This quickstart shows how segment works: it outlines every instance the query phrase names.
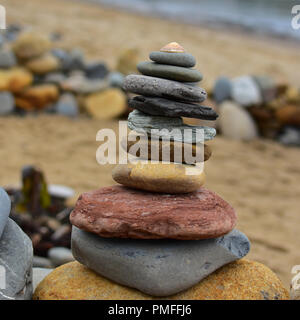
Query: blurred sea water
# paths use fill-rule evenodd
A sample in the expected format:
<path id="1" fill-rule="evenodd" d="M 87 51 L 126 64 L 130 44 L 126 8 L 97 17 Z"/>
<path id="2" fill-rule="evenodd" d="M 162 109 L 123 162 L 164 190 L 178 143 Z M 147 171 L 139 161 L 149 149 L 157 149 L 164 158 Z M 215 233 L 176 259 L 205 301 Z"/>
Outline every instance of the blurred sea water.
<path id="1" fill-rule="evenodd" d="M 277 36 L 294 38 L 300 41 L 300 29 L 294 30 L 291 25 L 291 21 L 293 17 L 291 10 L 294 5 L 300 5 L 300 0 L 85 0 L 103 4 L 125 10 L 137 12 L 147 15 L 158 16 L 193 24 L 205 24 L 211 27 L 236 27 L 259 33 L 270 33 Z"/>

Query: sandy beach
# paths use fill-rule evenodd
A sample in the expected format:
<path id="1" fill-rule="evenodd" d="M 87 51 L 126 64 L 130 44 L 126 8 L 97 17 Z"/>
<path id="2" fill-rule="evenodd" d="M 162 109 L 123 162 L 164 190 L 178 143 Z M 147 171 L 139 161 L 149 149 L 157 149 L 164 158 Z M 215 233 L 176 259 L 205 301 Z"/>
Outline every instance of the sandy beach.
<path id="1" fill-rule="evenodd" d="M 135 47 L 140 50 L 141 60 L 146 60 L 149 52 L 171 41 L 178 41 L 195 56 L 198 62 L 197 68 L 205 75 L 203 87 L 207 89 L 211 87 L 215 79 L 220 75 L 235 76 L 246 74 L 268 74 L 276 80 L 300 85 L 299 69 L 300 53 L 299 46 L 291 42 L 228 31 L 219 31 L 193 26 L 184 26 L 178 23 L 121 12 L 96 5 L 88 5 L 78 1 L 64 0 L 41 1 L 37 0 L 10 0 L 1 2 L 7 8 L 8 22 L 32 26 L 38 30 L 49 33 L 55 31 L 62 32 L 63 36 L 61 43 L 66 48 L 81 47 L 89 58 L 102 59 L 113 69 L 118 55 L 123 48 Z M 263 263 L 272 269 L 283 281 L 287 289 L 292 277 L 290 268 L 300 263 L 299 247 L 300 243 L 299 225 L 300 219 L 299 201 L 300 197 L 300 149 L 283 147 L 275 142 L 264 140 L 258 140 L 247 143 L 228 140 L 222 137 L 218 137 L 210 143 L 214 154 L 205 167 L 207 178 L 207 188 L 212 189 L 235 207 L 239 221 L 237 227 L 247 234 L 252 244 L 251 252 L 248 257 Z M 71 202 L 82 192 L 113 184 L 110 172 L 113 166 L 101 166 L 97 164 L 95 156 L 99 144 L 96 140 L 96 132 L 102 128 L 112 128 L 117 130 L 118 121 L 103 122 L 84 118 L 72 120 L 56 116 L 33 116 L 24 118 L 14 117 L 0 118 L 0 185 L 11 185 L 19 182 L 20 169 L 27 164 L 38 165 L 43 169 L 50 183 L 65 184 L 75 189 L 76 195 Z"/>

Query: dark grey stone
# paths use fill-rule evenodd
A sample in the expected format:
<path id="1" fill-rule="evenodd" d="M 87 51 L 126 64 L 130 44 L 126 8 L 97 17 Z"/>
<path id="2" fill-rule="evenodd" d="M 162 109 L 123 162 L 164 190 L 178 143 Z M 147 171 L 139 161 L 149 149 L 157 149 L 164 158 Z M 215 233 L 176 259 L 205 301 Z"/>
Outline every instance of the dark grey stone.
<path id="1" fill-rule="evenodd" d="M 81 50 L 76 48 L 68 52 L 62 49 L 54 49 L 52 50 L 52 54 L 59 59 L 62 71 L 68 73 L 75 70 L 83 70 L 85 69 L 84 56 Z"/>
<path id="2" fill-rule="evenodd" d="M 170 80 L 162 79 L 154 77 L 139 75 L 130 75 L 125 78 L 123 86 L 124 90 L 139 94 L 146 96 L 151 96 L 164 98 L 172 100 L 175 100 L 191 102 L 201 102 L 205 100 L 207 96 L 205 90 L 199 87 L 185 85 L 179 82 Z"/>
<path id="3" fill-rule="evenodd" d="M 230 100 L 231 96 L 231 87 L 232 89 L 231 81 L 226 77 L 219 77 L 216 81 L 214 86 L 213 93 L 214 100 L 219 104 L 226 100 Z"/>
<path id="4" fill-rule="evenodd" d="M 165 52 L 155 51 L 150 53 L 149 58 L 153 61 L 157 63 L 185 67 L 189 68 L 190 67 L 194 67 L 196 63 L 196 59 L 190 54 L 188 53 L 173 53 Z"/>
<path id="5" fill-rule="evenodd" d="M 142 62 L 137 65 L 137 69 L 144 75 L 152 76 L 155 77 L 164 78 L 177 81 L 192 82 L 196 82 L 201 81 L 203 77 L 201 73 L 197 69 L 192 69 L 176 66 L 167 65 L 150 62 Z"/>
<path id="6" fill-rule="evenodd" d="M 155 296 L 166 296 L 174 294 L 187 289 L 196 284 L 222 266 L 243 257 L 249 252 L 250 246 L 249 241 L 245 235 L 237 230 L 234 230 L 228 234 L 220 238 L 205 240 L 157 240 L 113 239 L 103 238 L 97 235 L 83 231 L 73 226 L 72 233 L 72 251 L 76 260 L 90 268 L 101 275 L 123 285 L 135 288 L 147 294 Z"/>
<path id="7" fill-rule="evenodd" d="M 272 78 L 268 76 L 253 76 L 254 81 L 256 82 L 260 89 L 261 94 L 264 102 L 266 103 L 271 101 L 276 98 L 277 92 L 276 84 Z"/>
<path id="8" fill-rule="evenodd" d="M 3 231 L 6 225 L 11 208 L 11 202 L 10 198 L 4 189 L 0 187 L 0 240 Z"/>
<path id="9" fill-rule="evenodd" d="M 31 240 L 28 237 L 13 220 L 9 218 L 0 240 L 0 300 L 30 300 L 31 298 L 33 289 L 32 284 L 32 269 L 33 249 Z"/>
<path id="10" fill-rule="evenodd" d="M 173 101 L 162 98 L 148 97 L 141 96 L 137 96 L 129 100 L 129 106 L 132 108 L 137 109 L 147 114 L 160 116 L 173 117 L 183 117 L 196 118 L 208 120 L 216 120 L 218 116 L 216 112 L 212 108 L 199 105 Z"/>
<path id="11" fill-rule="evenodd" d="M 106 77 L 108 75 L 109 71 L 105 63 L 97 62 L 90 62 L 92 63 L 88 63 L 85 67 L 85 71 L 84 69 L 87 78 L 92 79 L 102 79 Z"/>
<path id="12" fill-rule="evenodd" d="M 173 118 L 157 116 L 148 115 L 138 110 L 135 110 L 129 114 L 128 119 L 128 127 L 132 130 L 142 133 L 146 133 L 150 136 L 154 138 L 168 139 L 181 142 L 188 143 L 196 143 L 205 141 L 210 140 L 214 138 L 216 134 L 216 130 L 213 128 L 202 126 L 191 126 L 184 124 L 182 118 Z M 177 128 L 176 132 L 173 131 Z"/>
<path id="13" fill-rule="evenodd" d="M 70 93 L 66 93 L 62 95 L 61 96 L 55 107 L 57 113 L 63 115 L 70 117 L 77 117 L 79 113 L 79 107 L 76 99 L 74 95 Z"/>

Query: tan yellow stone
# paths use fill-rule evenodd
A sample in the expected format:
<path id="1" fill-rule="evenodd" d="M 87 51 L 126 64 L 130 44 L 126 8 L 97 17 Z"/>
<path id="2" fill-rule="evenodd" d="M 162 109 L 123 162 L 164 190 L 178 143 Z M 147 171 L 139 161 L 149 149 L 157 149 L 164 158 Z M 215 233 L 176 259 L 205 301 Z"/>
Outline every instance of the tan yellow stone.
<path id="1" fill-rule="evenodd" d="M 222 267 L 199 283 L 191 288 L 175 295 L 163 298 L 152 297 L 142 293 L 134 289 L 119 285 L 97 274 L 91 270 L 77 262 L 72 262 L 59 267 L 52 272 L 39 284 L 34 293 L 33 300 L 145 300 L 158 299 L 162 300 L 166 299 L 175 300 L 275 300 L 284 300 L 289 299 L 288 291 L 284 288 L 281 282 L 275 274 L 267 267 L 257 262 L 242 259 Z"/>
<path id="2" fill-rule="evenodd" d="M 43 34 L 35 32 L 25 32 L 21 33 L 21 34 L 15 42 L 13 46 L 13 49 L 16 55 L 19 59 L 25 60 L 40 56 L 41 55 L 48 51 L 51 47 L 51 43 L 47 37 Z"/>
<path id="3" fill-rule="evenodd" d="M 25 65 L 30 71 L 36 74 L 40 74 L 40 75 L 55 71 L 59 68 L 59 62 L 57 58 L 51 54 L 47 53 L 39 57 L 35 58 L 34 58 L 28 61 Z"/>
<path id="4" fill-rule="evenodd" d="M 165 52 L 178 53 L 184 53 L 185 51 L 185 49 L 180 45 L 176 42 L 171 42 L 160 49 L 161 52 Z"/>
<path id="5" fill-rule="evenodd" d="M 50 85 L 39 85 L 31 87 L 25 90 L 20 94 L 16 98 L 16 104 L 17 106 L 26 110 L 35 110 L 42 109 L 48 105 L 57 101 L 59 95 L 59 91 L 55 85 L 48 84 Z"/>
<path id="6" fill-rule="evenodd" d="M 22 68 L 17 67 L 19 68 L 15 68 L 8 70 L 0 70 L 0 90 L 3 91 L 9 91 L 15 93 L 22 91 L 25 88 L 31 85 L 33 81 L 33 77 L 31 73 L 28 71 Z"/>
<path id="7" fill-rule="evenodd" d="M 179 193 L 189 193 L 198 190 L 205 182 L 205 173 L 197 167 L 192 165 L 187 165 L 172 163 L 166 163 L 162 162 L 158 163 L 146 163 L 140 162 L 136 164 L 127 164 L 117 165 L 112 172 L 112 176 L 115 181 L 125 186 L 148 191 L 174 194 Z"/>
<path id="8" fill-rule="evenodd" d="M 123 51 L 122 51 L 118 59 L 117 65 L 116 66 L 116 70 L 120 72 L 125 75 L 133 74 L 134 73 L 138 73 L 137 67 L 136 67 L 139 61 L 139 50 L 135 48 L 130 48 Z"/>
<path id="9" fill-rule="evenodd" d="M 93 117 L 97 119 L 110 119 L 118 117 L 125 113 L 127 109 L 127 100 L 125 94 L 120 90 L 116 88 L 112 88 L 96 93 L 92 94 L 88 96 L 84 99 L 84 105 L 88 113 Z"/>

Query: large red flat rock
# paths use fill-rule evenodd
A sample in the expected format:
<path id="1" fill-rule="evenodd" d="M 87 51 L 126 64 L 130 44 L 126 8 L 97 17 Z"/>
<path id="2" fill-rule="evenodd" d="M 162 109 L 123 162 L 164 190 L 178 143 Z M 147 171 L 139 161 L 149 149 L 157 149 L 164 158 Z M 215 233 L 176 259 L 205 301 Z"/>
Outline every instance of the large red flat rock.
<path id="1" fill-rule="evenodd" d="M 234 209 L 225 201 L 216 194 L 204 188 L 201 188 L 195 192 L 187 194 L 161 194 L 141 191 L 120 186 L 112 186 L 85 193 L 80 196 L 75 207 L 70 216 L 70 220 L 72 224 L 85 231 L 95 233 L 103 237 L 131 238 L 144 239 L 159 239 L 166 238 L 188 240 L 195 240 L 213 238 L 221 236 L 229 232 L 234 228 L 237 218 Z"/>

